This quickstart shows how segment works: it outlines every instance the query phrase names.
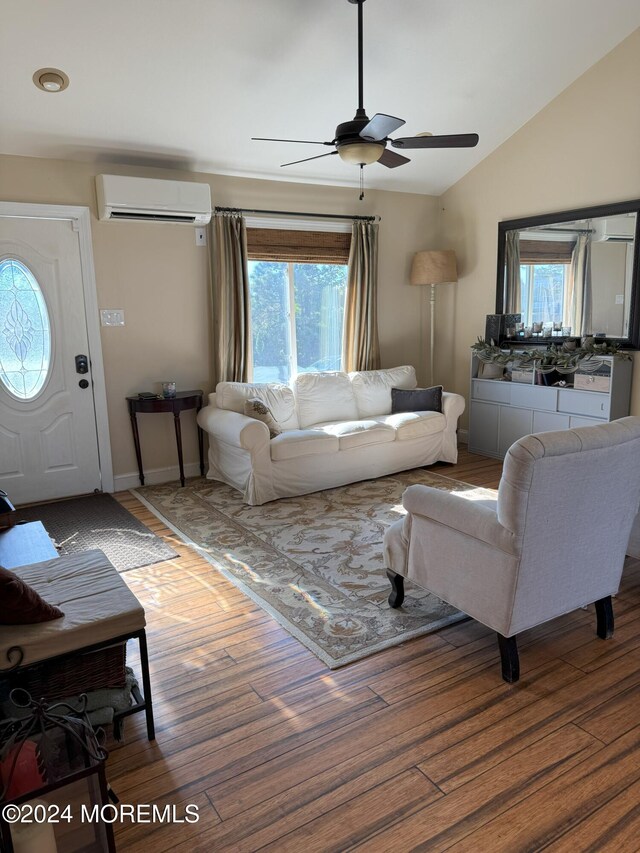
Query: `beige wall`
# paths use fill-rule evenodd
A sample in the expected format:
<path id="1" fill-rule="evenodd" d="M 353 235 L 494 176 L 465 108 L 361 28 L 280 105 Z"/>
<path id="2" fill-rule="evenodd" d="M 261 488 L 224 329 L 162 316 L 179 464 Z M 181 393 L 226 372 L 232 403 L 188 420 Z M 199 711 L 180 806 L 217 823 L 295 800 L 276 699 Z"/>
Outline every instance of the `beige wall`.
<path id="1" fill-rule="evenodd" d="M 603 332 L 608 335 L 621 337 L 623 333 L 624 312 L 629 310 L 629 305 L 615 303 L 618 296 L 624 299 L 625 281 L 627 265 L 627 243 L 604 242 L 593 242 L 591 246 L 591 281 L 596 284 L 591 288 L 592 296 L 592 332 Z"/>
<path id="2" fill-rule="evenodd" d="M 208 267 L 208 248 L 196 247 L 193 227 L 148 223 L 100 222 L 96 219 L 94 177 L 101 172 L 210 182 L 214 205 L 349 214 L 379 214 L 382 218 L 379 236 L 379 318 L 382 366 L 408 363 L 426 367 L 421 331 L 426 312 L 421 290 L 407 285 L 412 252 L 437 246 L 438 200 L 429 196 L 368 190 L 364 202 L 359 203 L 357 189 L 306 185 L 141 168 L 87 164 L 31 158 L 0 156 L 0 200 L 9 201 L 88 205 L 93 212 L 92 229 L 99 307 L 124 309 L 126 326 L 101 329 L 114 469 L 116 477 L 137 471 L 124 399 L 127 394 L 155 387 L 160 380 L 175 379 L 179 388 L 212 388 Z M 159 469 L 176 464 L 172 418 L 141 416 L 140 423 L 145 469 Z M 184 417 L 185 461 L 197 460 L 195 431 Z"/>
<path id="3" fill-rule="evenodd" d="M 484 330 L 485 315 L 495 310 L 497 223 L 502 220 L 640 197 L 640 157 L 637 150 L 640 137 L 640 100 L 637 93 L 640 76 L 640 29 L 582 76 L 521 129 L 442 196 L 444 241 L 457 251 L 460 282 L 441 299 L 442 318 L 438 326 L 439 378 L 446 386 L 467 396 L 469 384 L 469 347 Z M 631 413 L 640 415 L 640 358 L 636 357 Z"/>

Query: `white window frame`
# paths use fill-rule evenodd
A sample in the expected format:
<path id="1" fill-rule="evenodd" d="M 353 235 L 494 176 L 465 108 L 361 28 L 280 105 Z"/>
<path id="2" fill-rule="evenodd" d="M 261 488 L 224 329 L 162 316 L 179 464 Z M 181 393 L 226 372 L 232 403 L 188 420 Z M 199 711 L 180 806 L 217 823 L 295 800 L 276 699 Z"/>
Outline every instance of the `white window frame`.
<path id="1" fill-rule="evenodd" d="M 526 262 L 519 265 L 527 268 L 527 277 L 526 286 L 528 293 L 528 298 L 527 303 L 528 307 L 527 316 L 522 318 L 522 322 L 527 326 L 531 326 L 532 322 L 534 277 L 534 270 L 535 266 L 546 265 L 533 262 Z M 567 278 L 570 264 L 557 261 L 552 264 L 565 267 L 563 283 L 563 290 L 560 323 L 565 316 L 566 292 Z"/>

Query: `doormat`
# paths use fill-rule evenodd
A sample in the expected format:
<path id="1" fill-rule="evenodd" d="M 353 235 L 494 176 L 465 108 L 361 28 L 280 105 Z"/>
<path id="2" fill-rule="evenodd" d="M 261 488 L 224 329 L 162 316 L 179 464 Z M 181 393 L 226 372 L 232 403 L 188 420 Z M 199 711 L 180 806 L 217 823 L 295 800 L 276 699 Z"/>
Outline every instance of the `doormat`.
<path id="1" fill-rule="evenodd" d="M 62 556 L 96 548 L 101 549 L 116 568 L 122 572 L 170 559 L 177 557 L 177 553 L 136 518 L 110 495 L 104 493 L 30 506 L 16 511 L 18 521 L 41 521 Z"/>
<path id="2" fill-rule="evenodd" d="M 461 613 L 432 594 L 406 581 L 403 607 L 394 611 L 387 602 L 391 588 L 385 573 L 382 539 L 387 528 L 405 514 L 400 497 L 408 486 L 419 482 L 445 491 L 460 492 L 471 498 L 494 498 L 495 493 L 420 469 L 302 496 L 282 499 L 255 507 L 244 505 L 240 493 L 225 484 L 200 479 L 188 482 L 184 489 L 171 484 L 140 487 L 133 492 L 185 542 L 194 545 L 202 556 L 332 669 L 465 618 Z"/>

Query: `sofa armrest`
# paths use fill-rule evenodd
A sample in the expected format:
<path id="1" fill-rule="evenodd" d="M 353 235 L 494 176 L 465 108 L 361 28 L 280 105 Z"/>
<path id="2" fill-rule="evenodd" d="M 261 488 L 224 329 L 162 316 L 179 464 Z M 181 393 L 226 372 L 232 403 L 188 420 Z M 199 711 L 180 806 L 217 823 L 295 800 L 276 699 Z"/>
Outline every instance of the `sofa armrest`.
<path id="1" fill-rule="evenodd" d="M 498 522 L 495 510 L 461 496 L 423 485 L 412 485 L 405 490 L 402 500 L 404 508 L 414 516 L 421 516 L 472 537 L 511 555 L 518 556 L 518 539 Z"/>
<path id="2" fill-rule="evenodd" d="M 464 397 L 456 393 L 443 391 L 442 399 L 443 401 L 443 413 L 447 421 L 447 426 L 449 429 L 453 423 L 457 426 L 457 421 L 465 410 L 466 402 Z"/>
<path id="3" fill-rule="evenodd" d="M 269 447 L 269 430 L 266 424 L 262 422 L 231 410 L 220 409 L 214 406 L 207 406 L 200 410 L 197 417 L 197 421 L 200 427 L 207 432 L 215 439 L 245 450 L 250 452 L 262 446 Z"/>

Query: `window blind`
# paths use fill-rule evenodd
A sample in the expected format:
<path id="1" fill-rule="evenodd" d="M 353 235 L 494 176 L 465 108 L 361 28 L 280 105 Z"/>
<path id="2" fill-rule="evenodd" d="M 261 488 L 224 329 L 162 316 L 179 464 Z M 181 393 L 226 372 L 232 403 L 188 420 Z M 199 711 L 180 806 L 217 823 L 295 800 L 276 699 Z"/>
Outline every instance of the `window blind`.
<path id="1" fill-rule="evenodd" d="M 249 228 L 247 230 L 247 244 L 248 256 L 250 260 L 300 262 L 332 264 L 347 264 L 349 256 L 351 233 L 323 231 L 303 231 L 267 228 Z"/>
<path id="2" fill-rule="evenodd" d="M 575 241 L 520 240 L 520 262 L 526 264 L 561 263 L 570 263 L 572 259 L 572 255 L 575 245 Z"/>

